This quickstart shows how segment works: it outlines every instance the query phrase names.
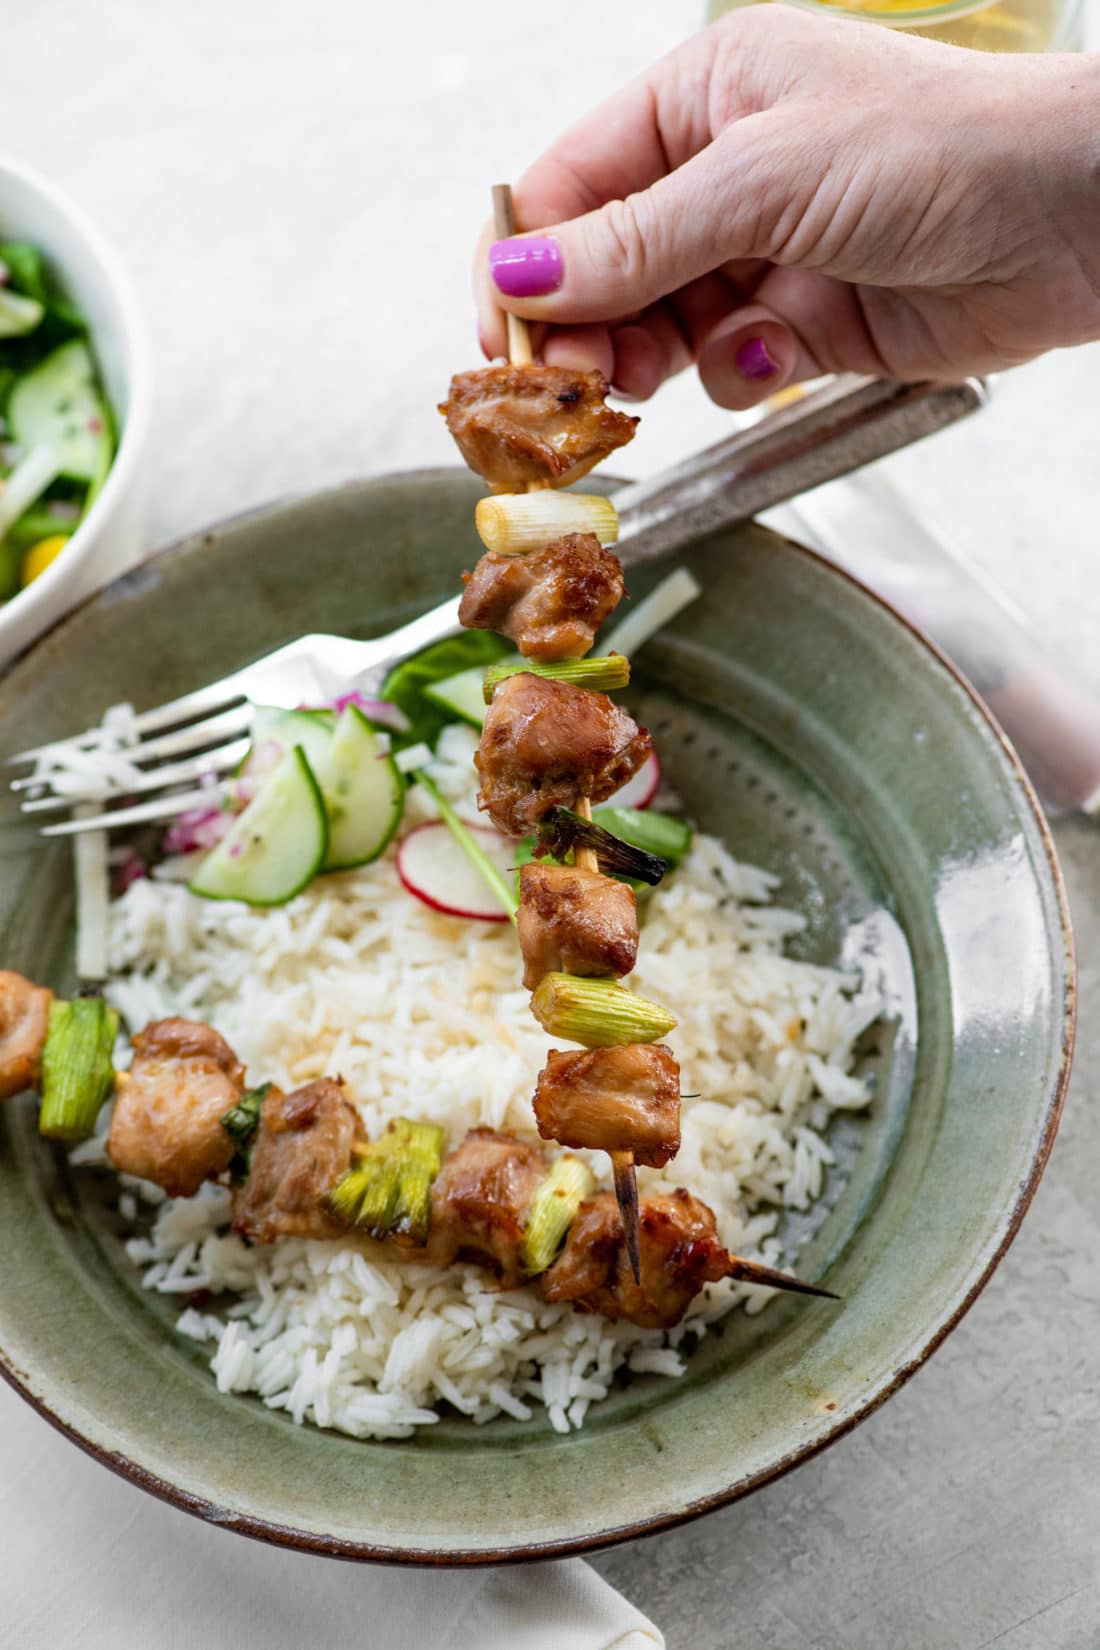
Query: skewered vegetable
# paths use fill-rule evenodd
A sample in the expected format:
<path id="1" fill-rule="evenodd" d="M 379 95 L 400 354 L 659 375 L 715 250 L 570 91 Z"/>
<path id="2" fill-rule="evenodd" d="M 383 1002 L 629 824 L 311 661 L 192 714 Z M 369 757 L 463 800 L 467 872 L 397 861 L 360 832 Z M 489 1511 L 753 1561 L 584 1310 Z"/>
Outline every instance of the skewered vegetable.
<path id="1" fill-rule="evenodd" d="M 668 869 L 668 861 L 640 846 L 635 846 L 593 819 L 588 819 L 565 807 L 558 806 L 551 809 L 538 826 L 536 854 L 562 861 L 572 852 L 586 850 L 594 854 L 600 869 L 607 874 L 623 876 L 653 886 L 660 882 Z"/>
<path id="2" fill-rule="evenodd" d="M 112 1054 L 119 1027 L 119 1016 L 101 997 L 85 997 L 66 1002 L 55 999 L 49 1006 L 49 1024 L 41 1059 L 41 1106 L 38 1131 L 49 1138 L 76 1142 L 91 1136 L 98 1114 L 114 1087 L 115 1077 Z"/>
<path id="3" fill-rule="evenodd" d="M 491 702 L 496 687 L 510 676 L 526 672 L 543 678 L 600 691 L 611 691 L 624 688 L 630 684 L 630 667 L 628 659 L 620 654 L 609 657 L 570 659 L 551 664 L 528 661 L 511 662 L 506 660 L 490 667 L 484 674 L 483 698 L 487 705 Z"/>
<path id="4" fill-rule="evenodd" d="M 356 1148 L 360 1165 L 343 1176 L 328 1196 L 333 1209 L 344 1219 L 378 1239 L 393 1236 L 419 1245 L 426 1240 L 429 1226 L 431 1185 L 439 1172 L 442 1160 L 443 1129 L 403 1118 L 391 1123 L 385 1134 L 371 1144 Z"/>
<path id="5" fill-rule="evenodd" d="M 476 529 L 487 549 L 499 555 L 518 555 L 537 550 L 567 534 L 591 534 L 602 545 L 614 544 L 618 540 L 619 526 L 618 514 L 612 499 L 600 496 L 540 489 L 532 492 L 496 494 L 479 500 L 475 512 Z"/>
<path id="6" fill-rule="evenodd" d="M 558 971 L 545 975 L 532 995 L 531 1006 L 535 1017 L 548 1034 L 592 1048 L 611 1047 L 619 1044 L 657 1042 L 675 1028 L 677 1021 L 665 1008 L 609 980 L 577 978 Z"/>
<path id="7" fill-rule="evenodd" d="M 221 1117 L 221 1124 L 234 1144 L 234 1154 L 229 1166 L 231 1177 L 235 1182 L 246 1178 L 249 1167 L 252 1144 L 259 1127 L 263 1103 L 272 1088 L 272 1083 L 265 1083 L 243 1094 L 238 1102 Z"/>
<path id="8" fill-rule="evenodd" d="M 580 1159 L 564 1154 L 554 1162 L 548 1175 L 538 1188 L 528 1212 L 521 1248 L 521 1265 L 526 1276 L 533 1276 L 543 1272 L 553 1263 L 582 1202 L 595 1189 L 595 1177 Z"/>

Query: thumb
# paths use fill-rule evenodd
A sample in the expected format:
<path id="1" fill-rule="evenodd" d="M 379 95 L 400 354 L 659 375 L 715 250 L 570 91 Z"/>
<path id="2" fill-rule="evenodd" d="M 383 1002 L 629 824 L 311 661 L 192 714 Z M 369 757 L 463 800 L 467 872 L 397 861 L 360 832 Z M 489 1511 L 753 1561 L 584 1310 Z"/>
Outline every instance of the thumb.
<path id="1" fill-rule="evenodd" d="M 767 118 L 759 114 L 731 124 L 701 152 L 650 187 L 584 215 L 540 231 L 493 242 L 488 249 L 488 266 L 495 299 L 503 308 L 533 320 L 567 324 L 610 320 L 632 315 L 732 259 L 768 257 L 768 247 L 761 244 L 763 215 L 745 173 L 766 174 L 766 169 L 747 162 L 754 124 Z"/>

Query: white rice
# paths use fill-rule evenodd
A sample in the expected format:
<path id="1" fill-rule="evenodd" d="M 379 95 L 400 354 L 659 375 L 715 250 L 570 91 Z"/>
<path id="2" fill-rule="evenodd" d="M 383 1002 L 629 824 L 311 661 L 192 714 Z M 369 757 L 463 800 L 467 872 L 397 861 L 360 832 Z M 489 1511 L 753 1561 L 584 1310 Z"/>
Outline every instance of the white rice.
<path id="1" fill-rule="evenodd" d="M 372 1136 L 401 1114 L 440 1123 L 451 1145 L 476 1124 L 532 1134 L 531 1094 L 549 1042 L 530 1014 L 512 925 L 463 921 L 436 914 L 401 888 L 391 855 L 361 871 L 322 879 L 285 907 L 265 911 L 198 899 L 170 880 L 140 880 L 112 908 L 110 997 L 132 1028 L 171 1013 L 203 1018 L 218 1026 L 246 1063 L 251 1083 L 272 1079 L 288 1089 L 324 1074 L 342 1074 Z M 559 1432 L 581 1425 L 590 1404 L 606 1396 L 618 1368 L 677 1377 L 694 1338 L 739 1300 L 756 1310 L 769 1295 L 725 1282 L 703 1290 L 682 1325 L 663 1335 L 546 1304 L 537 1287 L 501 1292 L 475 1267 L 436 1269 L 370 1255 L 358 1243 L 291 1240 L 252 1249 L 227 1230 L 228 1193 L 208 1185 L 193 1199 L 173 1201 L 126 1179 L 119 1199 L 124 1218 L 134 1213 L 136 1194 L 158 1205 L 152 1224 L 127 1246 L 149 1289 L 184 1298 L 229 1291 L 237 1300 L 217 1314 L 189 1304 L 177 1320 L 180 1332 L 213 1347 L 210 1365 L 221 1391 L 257 1393 L 270 1408 L 360 1437 L 402 1437 L 437 1420 L 441 1401 L 480 1424 L 502 1413 L 526 1420 L 540 1404 Z M 864 1108 L 868 1090 L 851 1072 L 854 1041 L 879 1012 L 856 976 L 786 958 L 782 950 L 803 919 L 769 904 L 775 878 L 733 860 L 716 839 L 699 835 L 686 861 L 646 903 L 639 964 L 631 983 L 671 1007 L 680 1023 L 670 1041 L 681 1063 L 684 1095 L 680 1154 L 665 1173 L 640 1172 L 642 1191 L 686 1185 L 715 1209 L 723 1241 L 742 1255 L 783 1263 L 776 1228 L 783 1209 L 804 1210 L 820 1195 L 832 1154 L 822 1132 L 834 1111 Z M 473 819 L 472 732 L 446 729 L 432 771 L 445 793 Z M 102 1157 L 102 1134 L 75 1154 L 83 1162 Z M 429 806 L 412 793 L 408 823 Z M 606 1157 L 593 1153 L 591 1166 L 606 1180 Z"/>

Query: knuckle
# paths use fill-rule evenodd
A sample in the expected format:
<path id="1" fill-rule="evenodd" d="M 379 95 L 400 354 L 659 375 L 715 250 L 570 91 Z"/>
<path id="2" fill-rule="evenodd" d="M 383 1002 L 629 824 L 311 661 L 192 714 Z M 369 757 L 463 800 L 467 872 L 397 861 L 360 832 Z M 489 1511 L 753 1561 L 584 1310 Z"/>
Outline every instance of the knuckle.
<path id="1" fill-rule="evenodd" d="M 603 257 L 611 274 L 632 292 L 648 290 L 647 284 L 651 261 L 650 241 L 651 227 L 642 203 L 644 196 L 634 195 L 608 203 L 603 212 Z"/>

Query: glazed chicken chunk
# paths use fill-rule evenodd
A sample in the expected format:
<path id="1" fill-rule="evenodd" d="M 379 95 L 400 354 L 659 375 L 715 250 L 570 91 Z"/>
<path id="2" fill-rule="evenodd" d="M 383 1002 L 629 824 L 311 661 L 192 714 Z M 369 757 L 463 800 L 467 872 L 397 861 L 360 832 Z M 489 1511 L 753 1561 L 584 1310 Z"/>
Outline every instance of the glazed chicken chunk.
<path id="1" fill-rule="evenodd" d="M 730 1274 L 731 1258 L 717 1236 L 713 1212 L 683 1187 L 673 1193 L 644 1198 L 640 1205 L 640 1281 L 635 1283 L 626 1251 L 620 1212 L 614 1196 L 604 1192 L 582 1204 L 570 1229 L 563 1253 L 543 1277 L 544 1296 L 551 1301 L 572 1301 L 580 1311 L 599 1313 L 610 1319 L 624 1319 L 645 1328 L 668 1328 L 678 1323 L 702 1286 Z"/>
<path id="2" fill-rule="evenodd" d="M 476 761 L 481 781 L 478 802 L 500 831 L 513 836 L 526 835 L 554 806 L 574 807 L 581 796 L 597 803 L 606 800 L 636 772 L 653 748 L 651 736 L 604 694 L 520 672 L 499 683 L 487 711 Z"/>
<path id="3" fill-rule="evenodd" d="M 331 1210 L 325 1198 L 351 1166 L 353 1143 L 364 1133 L 359 1114 L 344 1097 L 342 1080 L 323 1078 L 286 1095 L 275 1087 L 265 1097 L 245 1181 L 233 1191 L 232 1228 L 255 1243 L 266 1244 L 285 1236 L 329 1239 L 345 1235 L 348 1225 Z"/>
<path id="4" fill-rule="evenodd" d="M 458 616 L 463 626 L 496 631 L 512 639 L 523 656 L 548 663 L 589 653 L 597 630 L 614 610 L 623 596 L 623 576 L 619 559 L 591 533 L 570 534 L 524 556 L 486 552 L 472 574 L 463 574 L 464 589 Z"/>
<path id="5" fill-rule="evenodd" d="M 52 991 L 34 984 L 15 971 L 0 970 L 0 1099 L 7 1099 L 37 1085 L 40 1077 L 41 1057 L 46 1038 Z"/>
<path id="6" fill-rule="evenodd" d="M 235 1148 L 220 1119 L 242 1096 L 244 1071 L 232 1049 L 217 1031 L 202 1023 L 172 1018 L 154 1022 L 133 1037 L 133 1059 L 128 1076 L 121 1077 L 108 1140 L 108 1155 L 117 1170 L 158 1184 L 171 1196 L 192 1196 L 205 1180 L 227 1170 Z"/>
<path id="7" fill-rule="evenodd" d="M 534 363 L 526 365 L 498 365 L 454 375 L 447 400 L 439 406 L 467 465 L 486 480 L 494 492 L 523 492 L 530 486 L 567 487 L 584 475 L 608 454 L 632 440 L 639 419 L 613 410 L 604 404 L 609 385 L 600 373 Z"/>
<path id="8" fill-rule="evenodd" d="M 680 1073 L 677 1061 L 667 1045 L 631 1044 L 573 1052 L 551 1051 L 539 1076 L 533 1104 L 540 1135 L 571 1148 L 631 1152 L 637 1165 L 661 1169 L 677 1153 L 680 1143 Z"/>
<path id="9" fill-rule="evenodd" d="M 431 1231 L 425 1258 L 444 1265 L 467 1257 L 494 1266 L 506 1288 L 522 1282 L 520 1251 L 525 1220 L 534 1193 L 547 1171 L 542 1152 L 535 1146 L 485 1127 L 470 1130 L 457 1148 L 446 1157 L 432 1188 Z"/>
<path id="10" fill-rule="evenodd" d="M 623 977 L 635 967 L 639 939 L 635 895 L 630 887 L 600 873 L 572 866 L 531 863 L 521 867 L 517 927 L 524 964 L 524 986 L 533 992 L 547 972 L 560 971 L 586 977 Z"/>

